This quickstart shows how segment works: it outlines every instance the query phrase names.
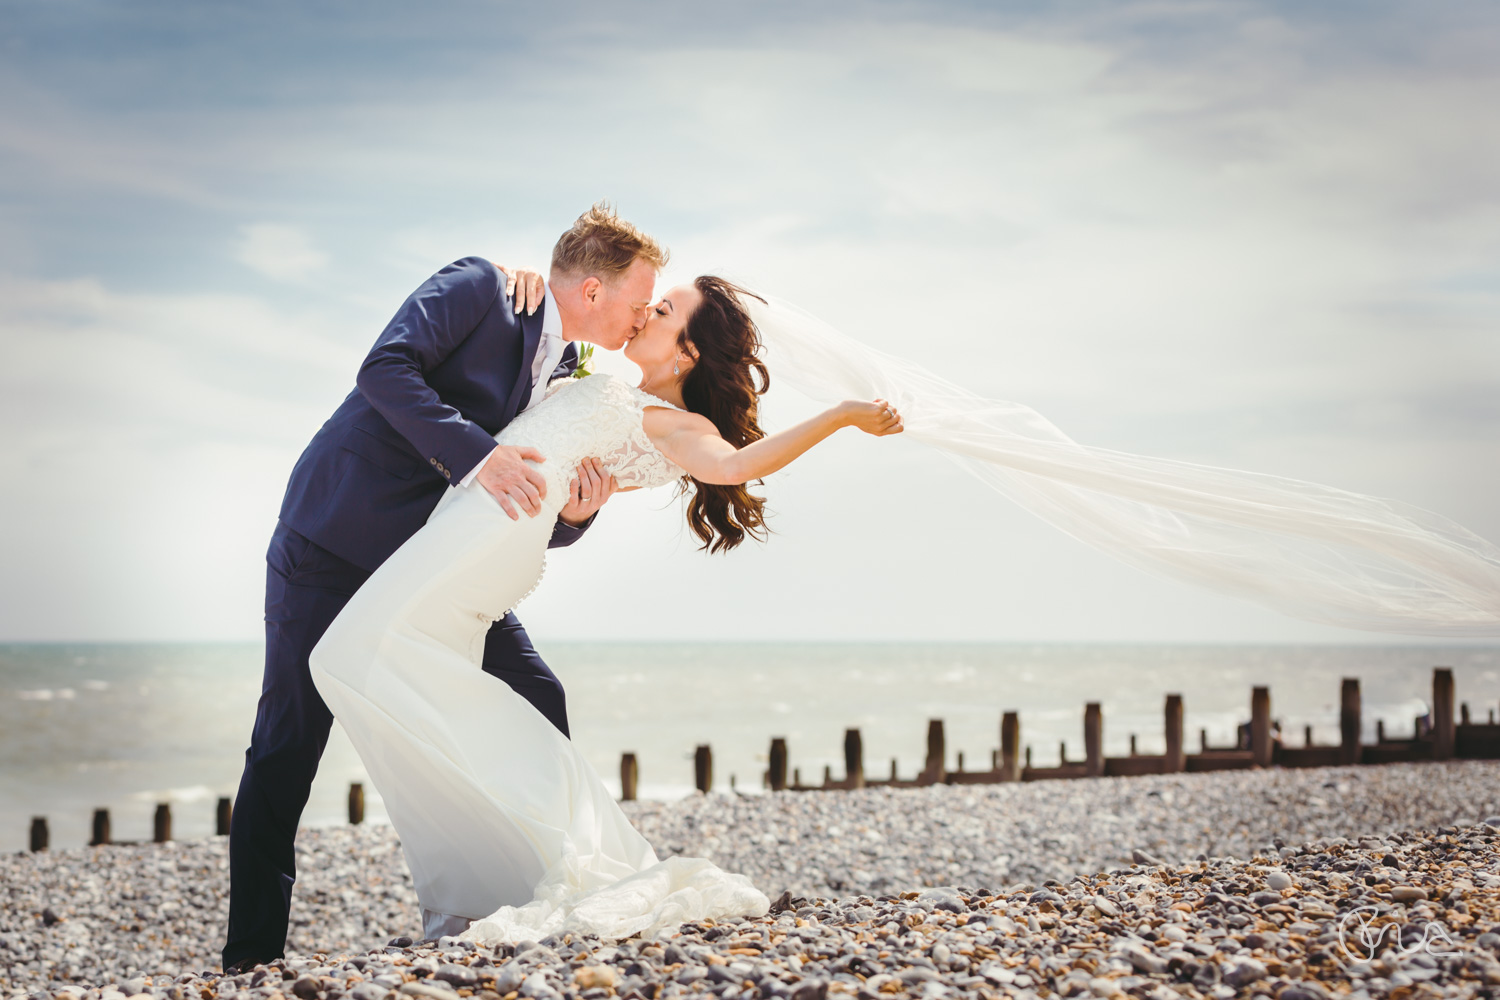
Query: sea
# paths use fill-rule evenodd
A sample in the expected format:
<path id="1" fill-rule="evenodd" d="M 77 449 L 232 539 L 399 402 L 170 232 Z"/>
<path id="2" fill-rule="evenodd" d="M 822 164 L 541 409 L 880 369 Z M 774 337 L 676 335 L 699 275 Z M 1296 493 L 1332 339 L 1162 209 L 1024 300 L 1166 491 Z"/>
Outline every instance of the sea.
<path id="1" fill-rule="evenodd" d="M 771 738 L 786 738 L 790 762 L 805 782 L 821 781 L 825 766 L 841 777 L 845 729 L 861 730 L 867 775 L 913 777 L 924 763 L 929 719 L 943 719 L 949 767 L 988 768 L 1004 710 L 1020 713 L 1021 737 L 1038 767 L 1081 757 L 1084 703 L 1101 702 L 1106 755 L 1127 754 L 1133 734 L 1139 753 L 1162 753 L 1164 696 L 1183 695 L 1187 749 L 1196 751 L 1202 729 L 1213 746 L 1233 745 L 1239 724 L 1248 719 L 1251 687 L 1269 685 L 1273 712 L 1289 745 L 1301 745 L 1306 725 L 1317 743 L 1337 743 L 1340 678 L 1361 679 L 1365 740 L 1373 740 L 1378 719 L 1389 737 L 1407 736 L 1428 708 L 1434 666 L 1453 668 L 1458 698 L 1480 722 L 1500 711 L 1500 647 L 1345 646 L 558 642 L 542 649 L 566 688 L 572 736 L 607 787 L 619 794 L 621 753 L 638 757 L 640 797 L 669 800 L 693 793 L 694 751 L 699 744 L 712 747 L 715 793 L 761 794 Z M 236 792 L 260 691 L 263 648 L 259 643 L 215 644 L 0 644 L 0 850 L 24 850 L 32 818 L 46 816 L 54 849 L 87 844 L 93 809 L 109 808 L 115 839 L 150 839 L 156 804 L 171 804 L 174 838 L 212 836 L 217 799 Z M 384 822 L 383 806 L 346 737 L 335 725 L 302 821 L 309 826 L 346 823 L 349 784 L 364 783 L 367 822 Z"/>

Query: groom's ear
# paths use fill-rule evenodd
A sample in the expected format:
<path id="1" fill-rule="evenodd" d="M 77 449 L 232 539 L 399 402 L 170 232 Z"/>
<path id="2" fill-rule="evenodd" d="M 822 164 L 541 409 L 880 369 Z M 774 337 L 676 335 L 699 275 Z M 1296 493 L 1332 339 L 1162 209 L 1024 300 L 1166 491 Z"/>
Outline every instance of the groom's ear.
<path id="1" fill-rule="evenodd" d="M 597 277 L 589 276 L 580 283 L 580 290 L 585 301 L 597 305 L 603 286 L 602 282 Z"/>

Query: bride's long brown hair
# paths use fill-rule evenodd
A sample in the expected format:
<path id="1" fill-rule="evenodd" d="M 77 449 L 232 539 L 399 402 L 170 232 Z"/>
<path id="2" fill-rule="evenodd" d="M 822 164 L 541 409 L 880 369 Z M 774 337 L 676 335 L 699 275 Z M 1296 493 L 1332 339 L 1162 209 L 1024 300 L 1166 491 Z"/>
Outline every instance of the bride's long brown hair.
<path id="1" fill-rule="evenodd" d="M 717 276 L 703 275 L 693 281 L 703 300 L 690 316 L 679 338 L 679 346 L 697 355 L 695 363 L 682 380 L 681 390 L 687 409 L 708 417 L 726 441 L 739 449 L 766 436 L 757 421 L 759 396 L 769 387 L 769 373 L 758 356 L 761 346 L 760 334 L 740 300 L 744 295 L 765 302 L 761 297 Z M 747 534 L 763 542 L 767 534 L 764 498 L 751 494 L 745 485 L 709 484 L 684 476 L 683 491 L 691 484 L 693 492 L 686 511 L 689 525 L 709 552 L 729 551 L 740 544 Z"/>

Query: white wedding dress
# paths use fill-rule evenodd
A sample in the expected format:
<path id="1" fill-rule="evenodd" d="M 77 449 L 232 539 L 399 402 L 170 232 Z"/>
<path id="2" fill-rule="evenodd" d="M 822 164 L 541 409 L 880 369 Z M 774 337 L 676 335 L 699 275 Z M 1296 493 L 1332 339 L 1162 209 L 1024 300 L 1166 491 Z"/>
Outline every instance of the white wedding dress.
<path id="1" fill-rule="evenodd" d="M 684 473 L 656 450 L 642 428 L 644 407 L 670 405 L 612 376 L 597 374 L 555 383 L 544 400 L 523 412 L 496 436 L 498 443 L 535 446 L 548 460 L 537 466 L 548 482 L 542 514 L 513 521 L 478 483 L 449 490 L 428 521 L 371 576 L 332 624 L 311 655 L 312 676 L 320 693 L 351 739 L 398 832 L 423 910 L 477 920 L 463 935 L 479 942 L 530 940 L 568 929 L 616 938 L 655 931 L 689 920 L 765 914 L 770 901 L 742 875 L 726 873 L 704 859 L 658 859 L 576 747 L 524 698 L 480 668 L 488 628 L 535 588 L 542 572 L 547 546 L 578 460 L 595 455 L 623 487 L 651 487 L 675 482 Z"/>

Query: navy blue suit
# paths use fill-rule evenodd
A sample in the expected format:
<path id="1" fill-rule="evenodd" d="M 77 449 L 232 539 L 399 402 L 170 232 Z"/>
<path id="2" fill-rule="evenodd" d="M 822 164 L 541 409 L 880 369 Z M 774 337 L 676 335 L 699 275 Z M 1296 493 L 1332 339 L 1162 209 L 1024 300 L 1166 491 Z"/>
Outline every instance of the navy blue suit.
<path id="1" fill-rule="evenodd" d="M 526 405 L 532 390 L 531 370 L 540 341 L 543 313 L 518 317 L 504 292 L 505 276 L 490 262 L 470 256 L 441 269 L 407 298 L 364 359 L 354 389 L 312 439 L 293 469 L 267 556 L 266 659 L 262 694 L 232 818 L 230 841 L 231 894 L 224 968 L 245 958 L 266 962 L 283 954 L 295 870 L 293 840 L 333 720 L 310 678 L 307 656 L 351 596 L 370 574 L 423 525 L 446 489 L 482 461 L 495 446 L 494 435 Z M 565 697 L 561 687 L 512 613 L 494 624 L 485 644 L 484 670 L 507 681 L 567 736 Z M 587 529 L 558 522 L 550 546 L 569 545 Z M 553 378 L 576 368 L 577 351 L 569 344 Z"/>

